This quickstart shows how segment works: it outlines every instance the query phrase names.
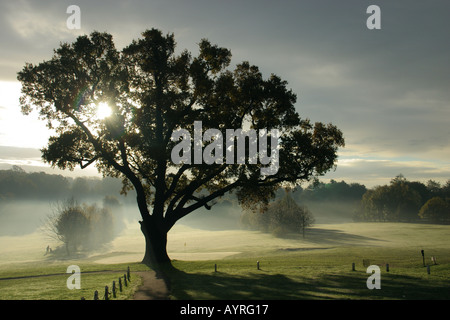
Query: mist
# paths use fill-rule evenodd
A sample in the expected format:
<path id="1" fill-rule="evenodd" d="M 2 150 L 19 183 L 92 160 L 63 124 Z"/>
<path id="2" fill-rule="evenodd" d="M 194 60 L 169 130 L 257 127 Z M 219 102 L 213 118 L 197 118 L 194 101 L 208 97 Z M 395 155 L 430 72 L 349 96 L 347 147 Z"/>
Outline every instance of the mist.
<path id="1" fill-rule="evenodd" d="M 49 201 L 27 200 L 23 200 L 19 201 L 10 201 L 0 204 L 0 236 L 21 236 L 33 233 L 41 226 L 47 215 L 51 214 L 51 207 Z"/>
<path id="2" fill-rule="evenodd" d="M 58 204 L 72 198 L 81 205 L 108 209 L 113 218 L 112 228 L 99 226 L 105 233 L 111 233 L 105 243 L 98 247 L 87 245 L 71 253 L 72 258 L 109 254 L 114 255 L 106 259 L 111 262 L 123 259 L 139 260 L 143 254 L 145 242 L 138 221 L 142 219 L 136 202 L 136 195 L 132 190 L 126 196 L 120 194 L 122 184 L 119 179 L 86 177 L 73 178 L 43 173 L 29 173 L 18 167 L 11 170 L 0 170 L 0 229 L 1 263 L 9 263 L 15 261 L 30 261 L 34 259 L 68 259 L 63 242 L 51 238 L 43 227 L 49 216 L 54 215 Z M 222 237 L 226 243 L 234 243 L 238 240 L 229 238 L 230 233 L 246 234 L 249 230 L 242 223 L 243 210 L 240 206 L 234 194 L 228 194 L 210 204 L 211 209 L 200 208 L 179 220 L 169 232 L 169 248 L 173 257 L 183 259 L 197 259 L 210 258 L 212 253 L 204 254 L 192 253 L 206 243 L 199 239 L 206 235 L 208 239 Z M 365 188 L 351 186 L 342 182 L 331 185 L 335 191 L 331 194 L 325 192 L 325 185 L 320 185 L 313 188 L 296 190 L 292 195 L 294 199 L 299 205 L 306 206 L 312 214 L 314 221 L 312 227 L 322 224 L 328 224 L 352 222 L 352 214 L 357 202 Z M 53 255 L 44 257 L 47 245 L 53 249 Z M 235 252 L 218 252 L 212 250 L 218 256 L 235 254 Z M 279 189 L 274 200 L 284 195 L 285 190 Z M 344 188 L 344 192 L 337 193 L 338 187 Z M 98 240 L 98 234 L 92 237 Z M 340 194 L 346 195 L 343 200 Z M 268 233 L 267 237 L 274 237 Z"/>
<path id="3" fill-rule="evenodd" d="M 46 199 L 40 200 L 30 199 L 0 201 L 0 236 L 22 236 L 38 231 L 42 226 L 47 216 L 52 215 L 56 203 L 66 198 L 62 198 L 58 200 Z M 225 199 L 218 202 L 209 210 L 203 207 L 180 219 L 177 224 L 181 224 L 194 228 L 213 231 L 218 230 L 235 230 L 241 228 L 240 219 L 243 210 L 236 201 Z M 353 202 L 337 201 L 300 201 L 296 200 L 299 204 L 307 206 L 312 213 L 316 224 L 341 223 L 352 222 L 352 213 L 357 205 Z M 127 225 L 138 222 L 141 218 L 135 199 L 134 194 L 123 196 L 117 193 L 111 196 L 118 201 L 114 206 L 109 206 L 114 217 L 115 227 L 115 233 L 119 234 Z M 92 197 L 78 197 L 73 197 L 80 203 L 91 205 L 96 205 L 100 208 L 105 206 L 104 196 Z"/>
<path id="4" fill-rule="evenodd" d="M 353 222 L 353 211 L 357 208 L 357 204 L 350 202 L 331 201 L 329 202 L 305 202 L 304 204 L 312 213 L 315 220 L 315 224 L 327 224 L 346 223 Z"/>

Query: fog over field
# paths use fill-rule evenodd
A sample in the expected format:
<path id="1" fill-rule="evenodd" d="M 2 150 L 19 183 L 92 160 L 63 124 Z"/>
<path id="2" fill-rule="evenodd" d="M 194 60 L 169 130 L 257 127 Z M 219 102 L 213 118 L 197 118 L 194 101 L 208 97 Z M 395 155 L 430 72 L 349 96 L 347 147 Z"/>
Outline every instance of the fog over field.
<path id="1" fill-rule="evenodd" d="M 428 226 L 408 224 L 406 228 L 398 223 L 354 223 L 349 221 L 338 223 L 317 223 L 307 231 L 306 239 L 299 236 L 293 236 L 278 238 L 269 233 L 235 228 L 207 228 L 207 224 L 196 224 L 202 215 L 207 215 L 207 212 L 200 212 L 195 216 L 181 221 L 168 233 L 168 252 L 171 259 L 182 260 L 216 260 L 234 256 L 250 256 L 258 252 L 270 251 L 289 252 L 307 250 L 324 250 L 340 247 L 399 247 L 410 248 L 415 252 L 420 252 L 421 248 L 428 248 L 429 241 L 433 242 L 433 249 L 448 247 L 448 238 L 449 226 Z M 54 247 L 61 245 L 49 239 L 38 229 L 32 230 L 32 226 L 38 226 L 37 222 L 30 222 L 28 225 L 30 232 L 20 232 L 19 226 L 24 221 L 17 218 L 11 226 L 9 236 L 4 231 L 0 237 L 0 265 L 6 266 L 11 263 L 41 261 L 49 258 L 44 256 L 47 245 Z M 120 232 L 110 244 L 103 249 L 72 257 L 70 261 L 88 258 L 92 261 L 104 264 L 115 263 L 140 262 L 144 254 L 144 238 L 140 230 L 137 220 L 127 216 L 123 220 L 123 227 Z M 17 207 L 26 208 L 35 207 L 38 214 L 45 215 L 45 205 L 41 203 L 40 207 L 32 203 Z M 222 218 L 218 221 L 227 222 L 232 225 L 233 218 L 226 219 Z M 130 205 L 127 210 L 136 214 L 137 210 Z M 208 218 L 211 223 L 214 218 Z"/>
<path id="2" fill-rule="evenodd" d="M 28 173 L 17 167 L 11 170 L 0 171 L 2 180 L 0 184 L 0 264 L 58 259 L 90 259 L 100 263 L 132 262 L 141 261 L 145 250 L 145 241 L 138 222 L 141 218 L 136 202 L 135 195 L 132 191 L 126 196 L 120 194 L 121 183 L 118 179 L 80 178 L 73 179 L 66 177 L 41 173 Z M 421 223 L 417 211 L 413 211 L 414 223 L 408 225 L 408 231 L 402 235 L 403 225 L 395 220 L 390 223 L 370 219 L 368 223 L 354 222 L 355 213 L 359 208 L 364 195 L 373 193 L 374 189 L 368 189 L 363 185 L 340 182 L 323 183 L 316 181 L 309 185 L 289 192 L 280 188 L 272 204 L 289 194 L 297 204 L 308 208 L 314 220 L 312 226 L 308 227 L 304 239 L 300 231 L 296 233 L 274 234 L 245 224 L 242 218 L 244 213 L 234 194 L 228 194 L 212 206 L 211 210 L 202 207 L 179 220 L 168 234 L 168 252 L 171 259 L 182 260 L 198 260 L 219 259 L 270 250 L 285 252 L 292 250 L 319 250 L 343 246 L 367 246 L 388 247 L 397 245 L 411 247 L 416 251 L 432 240 L 444 248 L 448 247 L 448 225 L 434 225 L 431 233 L 428 223 Z M 65 253 L 63 243 L 47 236 L 42 227 L 48 216 L 54 214 L 59 204 L 72 197 L 81 205 L 106 208 L 113 218 L 112 237 L 104 244 L 89 250 L 82 250 L 69 258 Z M 407 180 L 398 175 L 389 186 L 385 186 L 383 190 L 395 191 L 394 186 L 407 185 L 421 191 L 423 204 L 429 197 L 440 194 L 443 198 L 447 193 L 449 184 L 440 187 L 435 183 L 424 184 Z M 60 249 L 55 255 L 45 255 L 48 245 L 53 250 Z"/>
<path id="3" fill-rule="evenodd" d="M 246 250 L 251 246 L 258 247 L 262 246 L 258 241 L 252 243 L 251 233 L 261 234 L 260 232 L 243 230 L 240 221 L 242 210 L 236 203 L 226 201 L 215 205 L 210 211 L 202 208 L 180 220 L 169 233 L 168 251 L 172 259 L 190 260 L 194 259 L 199 260 L 225 257 L 231 255 L 241 253 L 240 246 Z M 54 249 L 63 244 L 48 237 L 42 229 L 45 218 L 54 212 L 56 201 L 48 200 L 22 200 L 18 201 L 5 201 L 0 204 L 0 263 L 9 263 L 23 261 L 42 260 L 48 245 Z M 109 263 L 127 260 L 138 261 L 143 258 L 144 248 L 144 238 L 139 228 L 140 214 L 132 196 L 119 198 L 120 204 L 113 210 L 116 233 L 114 240 L 103 248 L 88 254 L 95 255 L 113 252 L 118 252 L 117 256 L 98 260 L 103 263 Z M 324 223 L 351 222 L 350 215 L 345 216 L 327 215 L 323 205 L 316 205 L 314 210 L 323 214 L 315 215 L 317 227 Z M 102 198 L 96 199 L 79 200 L 81 202 L 102 207 Z M 284 241 L 267 234 L 274 246 Z M 236 235 L 241 235 L 243 240 L 236 239 Z M 345 210 L 341 204 L 340 211 Z"/>
<path id="4" fill-rule="evenodd" d="M 0 236 L 18 236 L 27 235 L 36 231 L 41 227 L 46 217 L 54 211 L 55 204 L 59 201 L 45 200 L 22 200 L 18 201 L 8 201 L 4 203 L 0 203 Z M 201 208 L 189 215 L 181 219 L 178 223 L 200 229 L 204 229 L 213 231 L 218 230 L 241 229 L 240 218 L 242 210 L 237 203 L 217 203 L 211 210 Z M 351 222 L 351 214 L 355 206 L 351 204 L 335 202 L 337 203 L 307 203 L 313 213 L 316 223 L 328 223 Z M 119 229 L 132 223 L 136 223 L 140 218 L 139 210 L 132 196 L 125 198 L 126 202 L 119 205 L 114 211 L 115 221 Z M 98 199 L 89 199 L 81 202 L 102 206 L 102 198 Z"/>
<path id="5" fill-rule="evenodd" d="M 54 212 L 56 201 L 23 200 L 19 201 L 8 201 L 0 204 L 0 261 L 5 262 L 13 262 L 14 257 L 20 257 L 24 252 L 30 253 L 30 257 L 36 257 L 45 253 L 45 248 L 49 245 L 54 248 L 63 245 L 48 237 L 42 229 L 47 216 Z M 104 248 L 103 252 L 118 251 L 136 251 L 136 245 L 141 246 L 143 251 L 144 238 L 140 230 L 138 221 L 140 216 L 137 205 L 130 203 L 121 204 L 113 209 L 114 220 L 116 232 L 116 238 L 111 245 Z M 210 211 L 200 209 L 192 215 L 181 220 L 180 224 L 201 229 L 217 230 L 232 229 L 238 229 L 240 209 L 229 210 L 221 209 L 219 205 Z M 90 205 L 102 206 L 102 199 L 90 199 L 84 202 Z"/>

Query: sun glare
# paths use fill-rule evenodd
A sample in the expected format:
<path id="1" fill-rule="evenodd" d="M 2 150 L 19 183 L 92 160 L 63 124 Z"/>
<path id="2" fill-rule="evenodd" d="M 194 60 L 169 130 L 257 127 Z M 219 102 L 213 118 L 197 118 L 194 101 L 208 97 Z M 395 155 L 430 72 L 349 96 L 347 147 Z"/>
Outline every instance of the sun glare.
<path id="1" fill-rule="evenodd" d="M 96 113 L 96 117 L 101 120 L 111 115 L 112 111 L 108 104 L 104 102 L 98 104 Z"/>

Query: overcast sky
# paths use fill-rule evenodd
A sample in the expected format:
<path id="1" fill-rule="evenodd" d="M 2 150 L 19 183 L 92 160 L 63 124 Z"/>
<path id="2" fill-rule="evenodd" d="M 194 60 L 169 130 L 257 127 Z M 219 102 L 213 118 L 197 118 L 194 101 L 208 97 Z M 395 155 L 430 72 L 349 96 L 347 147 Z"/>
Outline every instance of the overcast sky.
<path id="1" fill-rule="evenodd" d="M 340 156 L 337 170 L 325 176 L 325 180 L 332 179 L 364 183 L 367 187 L 389 183 L 390 179 L 401 173 L 409 180 L 425 181 L 432 179 L 443 182 L 450 179 L 450 40 L 449 1 L 398 0 L 394 1 L 375 0 L 241 1 L 200 1 L 186 0 L 172 1 L 130 0 L 10 1 L 0 0 L 0 169 L 11 164 L 34 165 L 39 153 L 33 150 L 44 146 L 48 135 L 44 123 L 31 116 L 22 116 L 17 106 L 20 88 L 15 76 L 26 62 L 38 63 L 51 57 L 53 51 L 61 42 L 74 41 L 78 35 L 87 34 L 95 30 L 111 32 L 119 50 L 138 37 L 142 31 L 155 27 L 166 33 L 174 33 L 180 51 L 186 48 L 195 54 L 199 40 L 205 38 L 232 51 L 234 64 L 247 60 L 259 67 L 266 76 L 273 73 L 288 81 L 290 87 L 298 96 L 296 107 L 301 116 L 316 121 L 335 124 L 343 131 L 347 146 L 338 152 Z M 81 30 L 67 29 L 66 21 L 70 15 L 66 12 L 68 5 L 78 5 L 81 10 Z M 371 15 L 365 12 L 370 5 L 378 5 L 381 10 L 381 30 L 368 30 L 366 22 Z M 4 146 L 29 148 L 21 152 Z M 29 135 L 18 134 L 26 128 Z"/>

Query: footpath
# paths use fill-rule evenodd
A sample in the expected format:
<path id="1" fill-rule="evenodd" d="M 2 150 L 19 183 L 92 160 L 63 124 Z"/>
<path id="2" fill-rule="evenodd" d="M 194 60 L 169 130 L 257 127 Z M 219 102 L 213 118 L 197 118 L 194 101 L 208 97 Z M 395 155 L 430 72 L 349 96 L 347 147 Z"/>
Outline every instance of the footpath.
<path id="1" fill-rule="evenodd" d="M 153 270 L 147 271 L 138 271 L 134 273 L 142 277 L 143 284 L 139 288 L 134 295 L 134 300 L 169 300 L 169 292 L 168 288 L 164 279 L 160 276 Z"/>

